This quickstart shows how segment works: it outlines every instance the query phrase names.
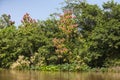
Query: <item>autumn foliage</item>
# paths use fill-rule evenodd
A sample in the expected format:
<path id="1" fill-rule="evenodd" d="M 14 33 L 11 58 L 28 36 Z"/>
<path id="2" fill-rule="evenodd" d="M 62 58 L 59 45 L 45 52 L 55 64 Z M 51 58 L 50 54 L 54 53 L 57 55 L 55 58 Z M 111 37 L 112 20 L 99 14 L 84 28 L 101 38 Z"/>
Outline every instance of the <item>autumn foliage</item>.
<path id="1" fill-rule="evenodd" d="M 74 32 L 76 32 L 77 28 L 78 25 L 76 24 L 74 20 L 75 16 L 74 17 L 72 11 L 68 10 L 69 11 L 66 10 L 63 15 L 60 16 L 60 20 L 58 24 L 59 24 L 59 30 L 60 28 L 63 32 L 64 33 L 68 36 L 72 34 Z"/>

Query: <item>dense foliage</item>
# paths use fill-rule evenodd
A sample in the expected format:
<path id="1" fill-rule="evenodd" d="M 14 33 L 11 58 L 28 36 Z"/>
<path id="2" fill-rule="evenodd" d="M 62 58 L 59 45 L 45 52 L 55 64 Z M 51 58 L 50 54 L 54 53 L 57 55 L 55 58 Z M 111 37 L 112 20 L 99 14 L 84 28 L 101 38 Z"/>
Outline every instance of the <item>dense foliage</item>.
<path id="1" fill-rule="evenodd" d="M 29 14 L 27 13 L 23 16 L 23 20 L 21 20 L 22 23 L 18 27 L 14 25 L 14 22 L 10 20 L 10 15 L 3 14 L 0 18 L 0 66 L 1 68 L 22 69 L 30 69 L 47 70 L 51 70 L 56 71 L 61 69 L 62 70 L 76 71 L 86 70 L 90 68 L 96 68 L 107 67 L 120 66 L 120 12 L 120 4 L 116 3 L 113 1 L 109 1 L 103 4 L 101 9 L 99 6 L 89 4 L 83 1 L 79 2 L 70 1 L 67 5 L 63 7 L 63 12 L 65 12 L 61 15 L 60 15 L 59 19 L 55 17 L 54 16 L 44 21 L 37 21 L 31 18 Z"/>

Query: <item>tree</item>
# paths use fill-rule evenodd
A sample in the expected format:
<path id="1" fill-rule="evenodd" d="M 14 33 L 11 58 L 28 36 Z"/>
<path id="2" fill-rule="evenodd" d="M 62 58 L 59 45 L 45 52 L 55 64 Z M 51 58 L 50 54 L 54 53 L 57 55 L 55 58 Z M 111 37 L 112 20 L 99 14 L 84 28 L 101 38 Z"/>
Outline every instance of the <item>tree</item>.
<path id="1" fill-rule="evenodd" d="M 15 56 L 17 55 L 16 52 L 16 47 L 17 45 L 16 40 L 16 36 L 15 38 L 17 30 L 16 29 L 14 26 L 10 26 L 12 27 L 7 27 L 1 30 L 0 31 L 0 67 L 4 68 L 8 68 L 13 61 L 16 60 L 17 57 Z"/>
<path id="2" fill-rule="evenodd" d="M 84 2 L 76 3 L 70 3 L 65 7 L 64 8 L 70 7 L 73 8 L 73 13 L 74 13 L 76 17 L 76 21 L 78 25 L 79 32 L 81 33 L 83 38 L 81 39 L 80 39 L 82 47 L 81 45 L 80 48 L 80 55 L 86 64 L 87 63 L 89 66 L 94 67 L 98 67 L 107 66 L 105 65 L 107 61 L 110 62 L 109 60 L 112 60 L 114 55 L 114 59 L 117 58 L 119 51 L 119 18 L 120 20 L 119 15 L 120 9 L 119 7 L 120 5 L 116 3 L 113 1 L 109 1 L 103 4 L 103 10 L 96 5 L 91 5 L 83 1 Z M 110 57 L 111 55 L 111 59 Z"/>
<path id="3" fill-rule="evenodd" d="M 61 61 L 58 63 L 62 64 L 60 63 L 71 63 L 72 59 L 72 54 L 73 56 L 72 49 L 74 49 L 74 44 L 75 42 L 74 41 L 76 37 L 77 33 L 77 24 L 75 24 L 74 18 L 76 17 L 72 15 L 74 14 L 69 10 L 66 10 L 63 15 L 60 16 L 60 21 L 58 23 L 59 26 L 58 27 L 62 34 L 62 36 L 60 37 L 54 38 L 53 41 L 54 45 L 56 49 L 55 51 L 58 56 L 58 60 Z"/>
<path id="4" fill-rule="evenodd" d="M 12 26 L 14 23 L 15 22 L 10 20 L 11 18 L 11 16 L 6 14 L 3 14 L 0 18 L 0 28 L 2 29 L 3 28 Z"/>
<path id="5" fill-rule="evenodd" d="M 33 20 L 27 12 L 23 17 L 23 20 L 21 20 L 22 24 L 22 27 L 36 27 L 37 26 L 37 22 L 34 18 Z"/>

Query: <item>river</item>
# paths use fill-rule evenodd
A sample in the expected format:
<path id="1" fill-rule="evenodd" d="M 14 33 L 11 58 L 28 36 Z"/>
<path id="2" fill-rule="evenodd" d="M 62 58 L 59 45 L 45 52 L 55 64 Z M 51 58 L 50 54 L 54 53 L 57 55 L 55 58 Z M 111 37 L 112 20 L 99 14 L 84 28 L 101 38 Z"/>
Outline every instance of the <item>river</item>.
<path id="1" fill-rule="evenodd" d="M 8 70 L 4 70 L 0 71 L 0 80 L 120 80 L 120 73 L 108 73 L 92 72 L 82 72 L 84 73 L 76 72 L 49 72 L 33 71 L 24 71 Z"/>

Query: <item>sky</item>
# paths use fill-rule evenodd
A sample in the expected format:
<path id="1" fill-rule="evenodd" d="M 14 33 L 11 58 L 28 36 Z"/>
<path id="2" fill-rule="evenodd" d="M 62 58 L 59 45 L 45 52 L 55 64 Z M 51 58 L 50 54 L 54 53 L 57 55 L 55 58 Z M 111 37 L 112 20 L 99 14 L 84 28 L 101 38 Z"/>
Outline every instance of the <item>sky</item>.
<path id="1" fill-rule="evenodd" d="M 62 7 L 62 4 L 60 4 L 64 2 L 64 0 L 0 0 L 0 15 L 5 14 L 3 13 L 8 14 L 12 15 L 11 16 L 11 20 L 15 21 L 16 24 L 14 25 L 19 25 L 21 21 L 23 16 L 25 13 L 29 13 L 32 18 L 35 19 L 44 20 L 50 17 L 49 16 L 49 15 L 55 12 L 59 12 L 57 13 L 61 12 L 60 8 Z M 104 2 L 109 1 L 111 0 L 87 0 L 88 3 L 92 4 L 96 4 L 100 5 Z M 114 0 L 115 2 L 119 2 L 120 4 L 120 0 Z"/>

